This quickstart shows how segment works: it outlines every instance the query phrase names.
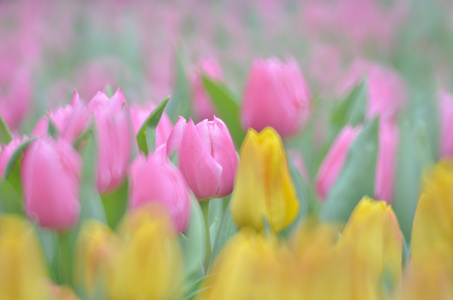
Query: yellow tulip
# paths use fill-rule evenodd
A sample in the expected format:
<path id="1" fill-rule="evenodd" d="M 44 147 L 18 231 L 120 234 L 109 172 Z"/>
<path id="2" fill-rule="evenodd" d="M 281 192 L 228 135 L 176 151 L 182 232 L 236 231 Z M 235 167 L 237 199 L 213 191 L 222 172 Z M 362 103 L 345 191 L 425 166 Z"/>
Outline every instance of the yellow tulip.
<path id="1" fill-rule="evenodd" d="M 32 227 L 27 221 L 16 216 L 8 215 L 2 215 L 0 218 L 0 299 L 28 300 L 43 299 L 51 299 L 47 286 L 48 282 L 48 277 L 45 266 L 43 254 L 40 243 Z"/>
<path id="2" fill-rule="evenodd" d="M 252 129 L 249 130 L 240 150 L 240 162 L 238 167 L 234 190 L 231 201 L 231 211 L 234 221 L 239 227 L 250 226 L 258 230 L 264 229 L 263 218 L 266 219 L 274 232 L 278 232 L 286 228 L 293 222 L 297 215 L 299 210 L 299 202 L 297 198 L 295 189 L 288 168 L 285 151 L 280 137 L 274 129 L 267 127 L 259 133 Z"/>
<path id="3" fill-rule="evenodd" d="M 180 247 L 175 229 L 168 213 L 159 206 L 151 205 L 133 212 L 122 222 L 119 233 L 123 246 L 115 264 L 115 277 L 111 289 L 111 299 L 179 299 L 184 283 L 184 264 Z"/>
<path id="4" fill-rule="evenodd" d="M 107 288 L 113 284 L 112 273 L 113 275 L 113 265 L 118 254 L 121 249 L 121 244 L 118 237 L 105 225 L 99 222 L 93 220 L 89 220 L 84 223 L 78 238 L 76 246 L 75 267 L 75 279 L 76 285 L 84 287 L 89 296 L 93 296 L 95 292 L 107 295 Z"/>

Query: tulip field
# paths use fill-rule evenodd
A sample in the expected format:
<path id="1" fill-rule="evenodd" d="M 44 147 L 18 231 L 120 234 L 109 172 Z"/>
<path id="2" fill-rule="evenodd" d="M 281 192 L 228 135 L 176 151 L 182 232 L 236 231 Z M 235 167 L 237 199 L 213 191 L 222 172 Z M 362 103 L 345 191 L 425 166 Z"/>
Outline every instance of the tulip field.
<path id="1" fill-rule="evenodd" d="M 270 299 L 406 300 L 419 299 L 453 299 L 453 2 L 445 0 L 267 0 L 263 1 L 101 0 L 93 1 L 19 0 L 0 2 L 0 300 L 21 300 Z"/>

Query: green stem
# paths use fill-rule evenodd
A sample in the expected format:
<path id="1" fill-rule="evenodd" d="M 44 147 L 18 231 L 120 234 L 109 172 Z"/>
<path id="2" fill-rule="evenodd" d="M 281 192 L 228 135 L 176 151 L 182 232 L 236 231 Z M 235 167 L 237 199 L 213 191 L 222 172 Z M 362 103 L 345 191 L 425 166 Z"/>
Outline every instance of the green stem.
<path id="1" fill-rule="evenodd" d="M 205 275 L 206 273 L 210 262 L 211 254 L 211 246 L 210 235 L 209 214 L 209 200 L 204 200 L 206 201 L 200 201 L 200 206 L 203 214 L 205 227 L 205 233 L 206 233 L 205 237 L 206 244 L 205 242 L 206 254 L 204 264 Z"/>
<path id="2" fill-rule="evenodd" d="M 71 238 L 70 233 L 64 232 L 58 233 L 57 240 L 57 248 L 55 252 L 56 256 L 54 262 L 54 266 L 56 274 L 56 280 L 58 284 L 64 284 L 71 285 L 72 281 L 72 259 Z"/>

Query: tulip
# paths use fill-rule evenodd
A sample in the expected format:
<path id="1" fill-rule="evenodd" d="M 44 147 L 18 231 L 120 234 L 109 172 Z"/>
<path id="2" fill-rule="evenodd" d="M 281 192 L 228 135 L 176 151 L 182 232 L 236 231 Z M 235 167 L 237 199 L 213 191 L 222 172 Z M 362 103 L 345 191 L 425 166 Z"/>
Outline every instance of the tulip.
<path id="1" fill-rule="evenodd" d="M 201 61 L 199 67 L 193 71 L 190 78 L 192 85 L 193 113 L 196 120 L 213 119 L 215 114 L 216 110 L 212 102 L 204 89 L 203 84 L 202 76 L 205 75 L 214 80 L 223 80 L 223 76 L 221 68 L 218 62 L 213 58 L 208 58 Z"/>
<path id="2" fill-rule="evenodd" d="M 324 201 L 335 182 L 344 164 L 349 149 L 354 140 L 360 132 L 361 127 L 357 127 L 345 126 L 338 135 L 333 143 L 319 169 L 316 179 L 316 189 L 321 201 Z"/>
<path id="3" fill-rule="evenodd" d="M 0 151 L 1 149 L 0 156 L 0 176 L 3 177 L 4 175 L 5 170 L 9 161 L 10 160 L 12 155 L 21 144 L 25 142 L 28 138 L 25 136 L 21 138 L 14 138 L 6 145 L 0 145 Z"/>
<path id="4" fill-rule="evenodd" d="M 161 117 L 159 123 L 156 128 L 156 140 L 155 147 L 157 148 L 164 144 L 166 144 L 173 127 L 172 123 L 168 115 L 164 112 Z M 148 109 L 142 108 L 137 105 L 132 105 L 130 111 L 132 122 L 133 129 L 135 137 L 143 124 L 154 108 L 155 106 L 154 104 L 150 104 Z"/>
<path id="5" fill-rule="evenodd" d="M 27 221 L 16 216 L 8 215 L 0 215 L 0 299 L 30 300 L 31 299 L 49 299 L 49 294 L 46 293 L 45 283 L 48 278 L 43 254 L 39 240 L 31 225 Z"/>
<path id="6" fill-rule="evenodd" d="M 302 154 L 295 150 L 288 150 L 288 155 L 289 157 L 292 161 L 294 165 L 297 169 L 307 184 L 310 183 L 310 179 L 307 170 Z"/>
<path id="7" fill-rule="evenodd" d="M 294 59 L 290 59 L 285 62 L 281 62 L 276 59 L 262 60 L 264 59 L 256 59 L 253 64 L 245 87 L 244 100 L 241 112 L 241 120 L 244 128 L 252 128 L 258 131 L 262 130 L 268 126 L 272 127 L 283 137 L 287 137 L 296 134 L 308 124 L 311 115 L 312 107 L 309 88 L 305 80 Z"/>
<path id="8" fill-rule="evenodd" d="M 445 91 L 441 91 L 439 97 L 439 105 L 440 127 L 440 155 L 444 157 L 453 157 L 453 138 L 451 134 L 451 129 L 453 125 L 453 96 Z"/>
<path id="9" fill-rule="evenodd" d="M 388 203 L 392 203 L 393 199 L 394 186 L 396 169 L 396 163 L 398 146 L 399 134 L 398 126 L 396 124 L 381 122 L 379 130 L 379 148 L 378 152 L 375 187 L 375 199 L 384 200 Z"/>
<path id="10" fill-rule="evenodd" d="M 113 284 L 109 286 L 110 292 L 110 299 L 114 300 L 119 299 L 180 299 L 182 288 L 184 284 L 184 264 L 182 254 L 175 229 L 167 212 L 162 206 L 152 203 L 150 207 L 134 211 L 120 224 L 119 235 L 123 243 L 120 255 L 115 263 L 114 278 Z"/>
<path id="11" fill-rule="evenodd" d="M 243 143 L 240 152 L 240 162 L 237 173 L 234 192 L 231 199 L 231 211 L 233 219 L 239 227 L 250 226 L 258 230 L 263 229 L 264 225 L 263 218 L 265 218 L 273 231 L 278 232 L 288 227 L 298 214 L 299 208 L 299 203 L 291 176 L 289 173 L 286 157 L 281 138 L 274 129 L 268 127 L 259 133 L 252 129 L 249 130 Z"/>
<path id="12" fill-rule="evenodd" d="M 178 231 L 181 232 L 185 230 L 188 224 L 190 213 L 190 205 L 189 190 L 183 176 L 179 170 L 169 162 L 165 155 L 165 149 L 161 147 L 154 153 L 146 158 L 140 155 L 137 158 L 132 164 L 130 170 L 129 193 L 130 204 L 132 209 L 136 209 L 147 203 L 152 202 L 159 203 L 167 208 Z"/>
<path id="13" fill-rule="evenodd" d="M 104 93 L 97 93 L 95 97 L 89 102 L 88 107 L 94 114 L 94 120 L 97 137 L 97 185 L 99 192 L 104 193 L 112 192 L 120 186 L 124 181 L 127 173 L 127 169 L 132 155 L 133 134 L 129 109 L 121 91 L 119 89 L 111 99 Z"/>
<path id="14" fill-rule="evenodd" d="M 167 147 L 167 154 L 170 156 L 174 149 L 178 149 L 179 167 L 193 193 L 200 200 L 225 197 L 232 192 L 237 164 L 237 157 L 231 137 L 227 127 L 222 120 L 214 117 L 213 121 L 204 120 L 195 126 L 191 118 L 187 124 L 185 119 L 180 116 L 168 140 Z"/>
<path id="15" fill-rule="evenodd" d="M 33 131 L 32 136 L 42 136 L 47 135 L 49 125 L 49 121 L 52 121 L 59 133 L 59 138 L 60 138 L 72 143 L 86 130 L 89 124 L 89 115 L 87 109 L 80 101 L 78 93 L 74 91 L 74 94 L 71 105 L 67 105 L 63 107 L 58 108 L 55 112 L 51 112 L 40 120 Z"/>
<path id="16" fill-rule="evenodd" d="M 64 230 L 75 226 L 78 220 L 80 210 L 79 197 L 79 192 L 81 173 L 81 159 L 79 155 L 71 145 L 64 141 L 55 141 L 50 138 L 43 137 L 38 139 L 31 144 L 24 154 L 21 170 L 22 177 L 26 211 L 29 217 L 33 220 L 37 220 L 40 226 L 60 230 Z"/>

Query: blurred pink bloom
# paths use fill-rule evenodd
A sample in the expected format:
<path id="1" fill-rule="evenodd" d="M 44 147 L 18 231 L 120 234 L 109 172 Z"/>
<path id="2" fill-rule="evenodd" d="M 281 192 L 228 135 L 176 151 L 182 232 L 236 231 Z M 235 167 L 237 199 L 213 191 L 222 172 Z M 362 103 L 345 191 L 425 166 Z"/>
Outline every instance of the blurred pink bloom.
<path id="1" fill-rule="evenodd" d="M 441 157 L 453 157 L 453 95 L 443 90 L 439 92 L 439 103 L 440 129 L 440 138 L 439 136 L 440 144 L 440 153 Z"/>
<path id="2" fill-rule="evenodd" d="M 238 159 L 230 134 L 227 127 L 222 120 L 214 117 L 213 121 L 204 120 L 195 126 L 190 118 L 187 124 L 183 117 L 180 117 L 174 128 L 168 140 L 167 147 L 167 155 L 171 155 L 172 151 L 178 148 L 179 167 L 187 182 L 197 199 L 202 200 L 225 197 L 232 192 Z"/>
<path id="3" fill-rule="evenodd" d="M 305 164 L 302 154 L 298 151 L 293 149 L 291 149 L 287 151 L 289 157 L 292 161 L 295 166 L 302 176 L 306 183 L 310 184 L 310 180 Z"/>
<path id="4" fill-rule="evenodd" d="M 248 76 L 242 105 L 241 116 L 242 125 L 245 129 L 250 128 L 260 131 L 266 127 L 271 125 L 282 137 L 286 137 L 296 134 L 307 125 L 311 117 L 312 107 L 309 88 L 295 60 L 292 59 L 282 62 L 277 59 L 255 59 Z"/>
<path id="5" fill-rule="evenodd" d="M 165 146 L 163 146 L 155 152 L 146 158 L 140 154 L 131 165 L 130 171 L 129 192 L 130 206 L 135 209 L 149 202 L 156 202 L 161 204 L 168 209 L 178 231 L 183 232 L 187 227 L 190 215 L 190 205 L 189 190 L 182 174 L 175 166 L 170 163 L 165 154 Z"/>
<path id="6" fill-rule="evenodd" d="M 399 130 L 396 124 L 388 122 L 380 122 L 379 135 L 379 148 L 377 160 L 375 188 L 375 200 L 384 200 L 388 203 L 391 204 L 393 200 L 393 196 L 395 180 L 396 167 L 399 136 Z"/>
<path id="7" fill-rule="evenodd" d="M 74 92 L 72 103 L 63 107 L 58 108 L 55 112 L 52 112 L 45 116 L 38 122 L 33 131 L 32 136 L 42 136 L 47 135 L 49 126 L 49 119 L 52 121 L 59 133 L 59 138 L 67 141 L 72 144 L 84 131 L 88 129 L 89 121 L 89 112 L 84 104 L 80 101 L 78 93 Z"/>
<path id="8" fill-rule="evenodd" d="M 361 127 L 357 126 L 358 127 L 345 126 L 337 136 L 322 163 L 319 169 L 316 179 L 316 189 L 321 201 L 324 201 L 328 195 L 342 169 L 350 147 L 354 140 L 361 131 Z"/>
<path id="9" fill-rule="evenodd" d="M 215 107 L 206 91 L 203 86 L 202 75 L 206 75 L 208 77 L 213 80 L 223 80 L 223 74 L 220 66 L 218 62 L 213 58 L 209 58 L 201 61 L 198 68 L 193 70 L 190 75 L 192 86 L 192 98 L 193 102 L 192 106 L 195 119 L 200 121 L 206 119 L 211 119 L 215 116 L 216 111 Z"/>
<path id="10" fill-rule="evenodd" d="M 144 122 L 155 107 L 154 103 L 150 103 L 147 108 L 142 108 L 135 104 L 131 105 L 130 111 L 134 133 L 135 137 L 136 136 Z M 157 148 L 162 145 L 167 143 L 167 140 L 172 130 L 173 125 L 168 115 L 164 112 L 162 116 L 156 129 L 156 142 L 155 147 Z"/>
<path id="11" fill-rule="evenodd" d="M 120 186 L 124 181 L 127 173 L 127 169 L 132 156 L 133 138 L 133 133 L 129 108 L 120 89 L 109 99 L 105 93 L 98 92 L 88 105 L 89 110 L 93 113 L 97 142 L 97 186 L 100 193 L 111 192 Z"/>
<path id="12" fill-rule="evenodd" d="M 3 177 L 7 165 L 12 155 L 16 150 L 18 146 L 19 146 L 23 143 L 28 140 L 28 137 L 24 136 L 21 138 L 15 138 L 6 145 L 0 145 L 0 176 Z"/>
<path id="13" fill-rule="evenodd" d="M 43 137 L 35 140 L 25 152 L 23 159 L 21 171 L 22 177 L 26 211 L 28 216 L 33 220 L 38 220 L 39 226 L 59 230 L 63 230 L 68 229 L 76 225 L 78 221 L 80 209 L 79 198 L 79 193 L 81 173 L 81 159 L 78 153 L 71 145 L 64 141 L 56 141 L 50 138 Z"/>
<path id="14" fill-rule="evenodd" d="M 378 114 L 381 120 L 386 121 L 396 121 L 398 114 L 406 107 L 407 101 L 407 89 L 404 81 L 397 72 L 389 67 L 382 66 L 374 63 L 360 60 L 353 64 L 345 78 L 347 78 L 340 87 L 340 92 L 344 92 L 353 88 L 363 77 L 367 79 L 368 97 L 368 102 L 366 116 L 367 119 L 371 119 Z"/>

